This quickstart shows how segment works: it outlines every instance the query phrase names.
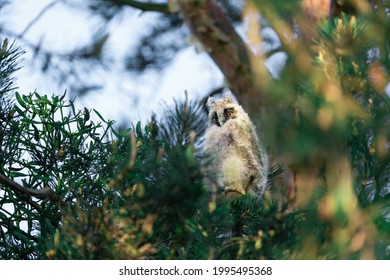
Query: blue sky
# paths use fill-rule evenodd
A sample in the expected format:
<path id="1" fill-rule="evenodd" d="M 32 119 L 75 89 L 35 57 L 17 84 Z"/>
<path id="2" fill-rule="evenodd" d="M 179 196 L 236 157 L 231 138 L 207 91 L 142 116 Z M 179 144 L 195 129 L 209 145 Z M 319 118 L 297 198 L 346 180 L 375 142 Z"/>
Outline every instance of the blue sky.
<path id="1" fill-rule="evenodd" d="M 150 115 L 152 111 L 158 111 L 162 102 L 171 102 L 173 98 L 184 98 L 184 90 L 188 91 L 190 97 L 194 98 L 207 92 L 223 83 L 223 76 L 206 53 L 198 53 L 194 46 L 190 46 L 179 53 L 168 67 L 159 73 L 151 72 L 137 77 L 133 77 L 121 69 L 120 63 L 115 63 L 124 51 L 133 47 L 148 21 L 154 20 L 155 15 L 151 13 L 142 13 L 134 10 L 126 12 L 121 18 L 114 21 L 109 25 L 111 31 L 108 43 L 114 60 L 111 71 L 102 70 L 97 72 L 90 80 L 100 80 L 106 86 L 101 90 L 76 99 L 76 106 L 80 109 L 84 107 L 96 109 L 109 119 L 134 121 L 141 120 L 145 121 Z M 66 51 L 89 40 L 90 36 L 96 29 L 98 25 L 97 19 L 79 9 L 71 8 L 57 1 L 58 3 L 51 7 L 25 34 L 26 39 L 33 43 L 43 42 L 42 46 L 48 49 L 58 51 Z M 28 93 L 35 90 L 41 94 L 62 94 L 67 88 L 66 84 L 60 87 L 38 71 L 38 65 L 34 64 L 31 51 L 21 42 L 16 42 L 28 52 L 23 56 L 22 69 L 16 73 L 20 93 Z M 6 28 L 17 34 L 21 33 L 38 14 L 49 4 L 54 1 L 46 0 L 13 0 L 1 16 Z"/>

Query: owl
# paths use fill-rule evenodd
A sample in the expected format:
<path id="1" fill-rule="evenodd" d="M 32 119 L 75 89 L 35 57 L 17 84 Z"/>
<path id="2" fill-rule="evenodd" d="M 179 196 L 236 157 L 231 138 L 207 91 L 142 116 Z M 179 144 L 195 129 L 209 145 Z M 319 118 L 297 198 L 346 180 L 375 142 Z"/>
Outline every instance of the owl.
<path id="1" fill-rule="evenodd" d="M 262 195 L 267 185 L 268 165 L 268 158 L 257 136 L 255 127 L 251 121 L 248 115 L 238 103 L 230 92 L 226 92 L 218 99 L 211 97 L 207 100 L 207 106 L 209 110 L 209 118 L 210 124 L 205 133 L 204 146 L 204 152 L 211 157 L 211 162 L 208 166 L 208 172 L 213 181 L 217 186 L 219 191 L 223 191 L 225 195 L 235 197 L 246 194 Z"/>

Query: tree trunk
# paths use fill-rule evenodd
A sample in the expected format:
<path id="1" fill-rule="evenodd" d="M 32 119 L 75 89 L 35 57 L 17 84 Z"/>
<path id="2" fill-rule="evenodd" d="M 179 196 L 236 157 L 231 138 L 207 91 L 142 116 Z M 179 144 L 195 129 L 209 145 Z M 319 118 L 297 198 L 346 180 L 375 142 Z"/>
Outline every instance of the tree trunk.
<path id="1" fill-rule="evenodd" d="M 237 33 L 232 24 L 218 5 L 215 0 L 177 0 L 180 11 L 191 30 L 193 35 L 201 42 L 204 48 L 225 76 L 229 86 L 236 96 L 238 100 L 246 109 L 253 110 L 258 110 L 264 103 L 264 97 L 260 86 L 256 81 L 256 76 L 251 66 L 251 60 L 254 55 L 243 40 Z"/>

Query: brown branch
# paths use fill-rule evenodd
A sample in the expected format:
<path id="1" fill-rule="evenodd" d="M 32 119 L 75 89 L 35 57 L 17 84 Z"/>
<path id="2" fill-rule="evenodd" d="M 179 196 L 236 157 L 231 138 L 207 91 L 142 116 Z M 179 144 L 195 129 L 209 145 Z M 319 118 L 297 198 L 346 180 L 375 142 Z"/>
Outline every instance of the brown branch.
<path id="1" fill-rule="evenodd" d="M 223 73 L 227 80 L 230 88 L 235 94 L 239 102 L 252 111 L 259 109 L 259 105 L 263 105 L 264 101 L 262 92 L 251 65 L 251 60 L 254 56 L 245 43 L 235 30 L 232 24 L 221 9 L 215 0 L 177 0 L 180 11 L 191 30 L 193 35 L 199 40 L 212 59 Z"/>
<path id="2" fill-rule="evenodd" d="M 125 5 L 130 6 L 134 8 L 139 9 L 143 11 L 154 12 L 167 13 L 171 13 L 171 10 L 168 4 L 169 3 L 158 3 L 144 2 L 132 0 L 112 0 L 113 3 L 119 5 Z"/>
<path id="3" fill-rule="evenodd" d="M 42 189 L 32 189 L 24 187 L 12 180 L 8 178 L 1 174 L 0 175 L 0 183 L 10 188 L 15 192 L 17 192 L 40 199 L 44 199 L 48 198 L 53 201 L 55 202 L 59 202 L 60 200 L 59 196 L 49 187 L 46 187 Z"/>

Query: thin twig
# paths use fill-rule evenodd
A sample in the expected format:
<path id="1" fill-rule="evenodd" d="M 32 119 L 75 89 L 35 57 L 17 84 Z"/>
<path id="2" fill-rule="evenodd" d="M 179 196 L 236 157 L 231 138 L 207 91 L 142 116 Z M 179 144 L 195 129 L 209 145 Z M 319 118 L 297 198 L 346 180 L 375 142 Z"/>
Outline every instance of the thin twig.
<path id="1" fill-rule="evenodd" d="M 113 0 L 113 3 L 120 5 L 126 5 L 142 10 L 142 11 L 166 13 L 170 13 L 172 12 L 168 4 L 169 3 L 159 3 L 143 2 L 132 0 Z"/>
<path id="2" fill-rule="evenodd" d="M 21 31 L 20 37 L 24 37 L 24 36 L 28 31 L 43 15 L 51 8 L 58 3 L 57 1 L 53 1 L 43 8 L 39 14 L 28 24 L 22 32 Z"/>

